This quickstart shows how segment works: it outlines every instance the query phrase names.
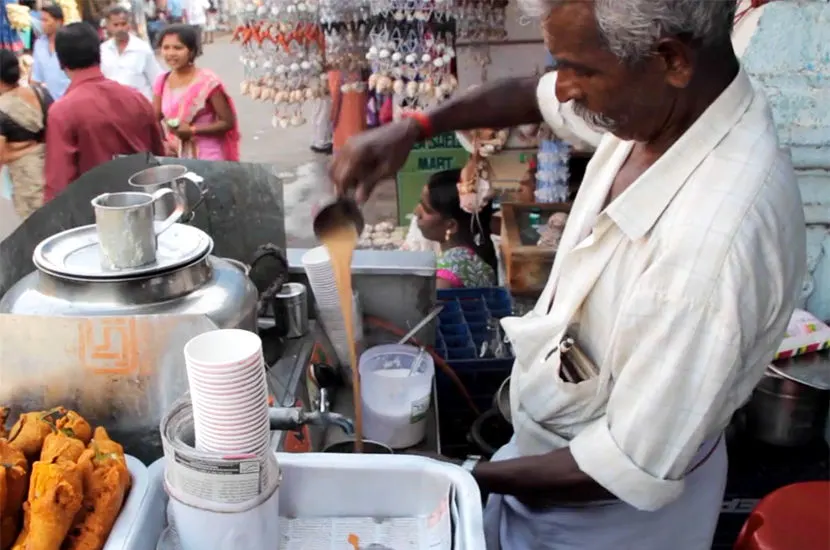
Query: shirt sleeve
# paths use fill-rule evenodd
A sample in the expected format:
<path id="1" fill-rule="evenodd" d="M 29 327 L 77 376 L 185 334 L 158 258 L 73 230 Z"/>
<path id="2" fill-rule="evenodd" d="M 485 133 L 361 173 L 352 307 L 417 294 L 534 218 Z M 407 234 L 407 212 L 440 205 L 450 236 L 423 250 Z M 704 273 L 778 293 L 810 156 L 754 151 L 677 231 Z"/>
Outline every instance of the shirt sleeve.
<path id="1" fill-rule="evenodd" d="M 756 342 L 757 323 L 742 315 L 737 291 L 723 303 L 718 299 L 728 293 L 716 293 L 712 299 L 701 302 L 693 299 L 668 298 L 650 290 L 637 290 L 622 312 L 619 330 L 612 345 L 610 361 L 615 374 L 606 414 L 578 434 L 570 443 L 570 450 L 581 470 L 622 500 L 641 510 L 656 510 L 677 498 L 683 492 L 683 479 L 705 439 L 715 436 L 752 390 L 772 357 L 776 343 L 768 350 L 760 350 L 768 358 L 746 357 L 741 350 L 741 343 Z"/>
<path id="2" fill-rule="evenodd" d="M 540 111 L 544 120 L 558 138 L 568 142 L 577 150 L 595 150 L 603 135 L 592 128 L 580 117 L 575 114 L 570 103 L 560 103 L 556 96 L 556 86 L 557 74 L 554 70 L 541 77 L 537 89 L 537 99 Z"/>
<path id="3" fill-rule="evenodd" d="M 49 120 L 46 133 L 45 179 L 44 196 L 44 203 L 53 199 L 78 177 L 77 157 L 78 151 L 76 138 L 71 126 L 68 113 L 63 109 L 59 109 L 59 104 L 55 104 L 49 111 Z"/>

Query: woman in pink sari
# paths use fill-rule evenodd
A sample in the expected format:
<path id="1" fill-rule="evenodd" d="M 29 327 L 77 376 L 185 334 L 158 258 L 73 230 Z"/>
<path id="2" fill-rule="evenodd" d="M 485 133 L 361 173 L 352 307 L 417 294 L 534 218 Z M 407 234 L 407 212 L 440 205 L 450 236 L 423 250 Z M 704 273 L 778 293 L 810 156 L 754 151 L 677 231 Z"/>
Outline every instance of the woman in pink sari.
<path id="1" fill-rule="evenodd" d="M 195 66 L 195 59 L 200 53 L 200 38 L 195 26 L 175 24 L 160 31 L 159 40 L 162 56 L 172 71 L 159 76 L 154 86 L 154 105 L 164 131 L 169 156 L 207 160 L 240 161 L 239 146 L 240 137 L 235 109 L 232 101 L 218 77 L 213 72 Z"/>

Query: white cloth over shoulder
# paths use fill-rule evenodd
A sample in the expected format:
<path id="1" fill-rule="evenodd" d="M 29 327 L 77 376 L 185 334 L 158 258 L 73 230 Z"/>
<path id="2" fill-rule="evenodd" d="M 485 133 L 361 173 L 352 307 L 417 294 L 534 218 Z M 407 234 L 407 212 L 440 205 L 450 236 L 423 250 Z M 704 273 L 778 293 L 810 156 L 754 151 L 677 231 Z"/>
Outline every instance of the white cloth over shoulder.
<path id="1" fill-rule="evenodd" d="M 731 84 L 685 134 L 652 166 L 606 208 L 604 204 L 614 178 L 634 145 L 606 133 L 590 163 L 564 232 L 547 287 L 533 313 L 523 318 L 508 318 L 502 322 L 517 351 L 511 387 L 516 444 L 520 455 L 542 454 L 568 445 L 580 468 L 623 501 L 640 510 L 658 510 L 679 497 L 684 491 L 684 475 L 703 442 L 720 433 L 757 384 L 782 338 L 802 284 L 806 266 L 806 237 L 802 203 L 789 156 L 780 150 L 767 101 L 742 69 Z M 566 328 L 599 367 L 599 376 L 574 385 L 558 377 L 558 353 L 549 354 Z M 541 107 L 554 131 L 561 131 L 564 105 L 553 109 Z"/>

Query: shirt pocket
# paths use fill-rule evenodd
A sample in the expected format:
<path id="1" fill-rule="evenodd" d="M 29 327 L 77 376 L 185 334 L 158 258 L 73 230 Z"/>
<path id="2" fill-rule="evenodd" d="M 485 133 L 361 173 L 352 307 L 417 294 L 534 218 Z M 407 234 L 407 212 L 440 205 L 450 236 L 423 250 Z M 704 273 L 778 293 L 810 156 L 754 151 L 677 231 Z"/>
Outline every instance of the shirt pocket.
<path id="1" fill-rule="evenodd" d="M 561 353 L 557 350 L 520 376 L 517 386 L 517 405 L 536 423 L 568 439 L 573 435 L 576 427 L 581 426 L 603 414 L 609 396 L 599 374 L 574 382 L 564 380 L 562 376 L 563 363 Z"/>

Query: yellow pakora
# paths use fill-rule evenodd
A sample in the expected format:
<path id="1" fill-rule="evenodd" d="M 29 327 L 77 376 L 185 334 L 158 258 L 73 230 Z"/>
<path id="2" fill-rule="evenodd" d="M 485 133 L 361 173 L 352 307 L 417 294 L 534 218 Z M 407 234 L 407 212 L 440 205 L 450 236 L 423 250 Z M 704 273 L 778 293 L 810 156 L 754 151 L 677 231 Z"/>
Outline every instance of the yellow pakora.
<path id="1" fill-rule="evenodd" d="M 83 502 L 83 470 L 78 464 L 68 461 L 62 461 L 55 463 L 46 463 L 38 461 L 33 464 L 28 499 L 24 506 L 24 527 L 11 550 L 59 550 L 72 525 L 74 519 L 80 510 Z"/>
<path id="2" fill-rule="evenodd" d="M 12 447 L 5 439 L 0 439 L 0 550 L 7 550 L 13 543 L 19 532 L 23 504 L 26 498 L 29 468 L 23 453 Z"/>
<path id="3" fill-rule="evenodd" d="M 36 460 L 39 455 L 46 436 L 55 431 L 57 418 L 64 415 L 67 411 L 62 406 L 48 411 L 31 412 L 22 414 L 9 433 L 8 440 L 11 445 L 22 452 L 30 460 Z"/>
<path id="4" fill-rule="evenodd" d="M 104 546 L 123 505 L 131 480 L 123 453 L 112 452 L 108 453 L 100 452 L 100 443 L 104 443 L 104 439 L 99 439 L 99 445 L 94 438 L 90 444 L 91 448 L 84 452 L 78 463 L 84 473 L 84 496 L 82 508 L 70 530 L 62 550 L 101 550 Z M 96 429 L 96 437 L 105 434 L 99 434 Z"/>
<path id="5" fill-rule="evenodd" d="M 57 419 L 56 425 L 57 429 L 63 431 L 69 435 L 81 440 L 85 446 L 90 442 L 93 434 L 91 426 L 81 415 L 74 411 L 68 410 L 64 415 Z"/>
<path id="6" fill-rule="evenodd" d="M 68 460 L 76 463 L 86 449 L 84 442 L 61 431 L 58 432 L 49 434 L 44 440 L 40 456 L 40 461 L 49 463 L 64 460 Z"/>

